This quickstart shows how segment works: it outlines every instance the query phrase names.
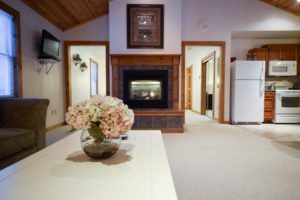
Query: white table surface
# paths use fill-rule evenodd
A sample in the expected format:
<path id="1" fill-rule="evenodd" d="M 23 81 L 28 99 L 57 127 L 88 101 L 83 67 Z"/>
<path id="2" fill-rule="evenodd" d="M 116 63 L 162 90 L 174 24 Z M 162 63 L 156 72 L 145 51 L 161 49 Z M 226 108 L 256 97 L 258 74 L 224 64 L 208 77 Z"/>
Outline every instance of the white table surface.
<path id="1" fill-rule="evenodd" d="M 160 131 L 130 131 L 128 141 L 122 141 L 119 151 L 112 157 L 106 160 L 98 161 L 92 160 L 85 155 L 80 146 L 80 132 L 77 132 L 9 167 L 0 171 L 0 199 L 3 200 L 106 200 L 176 200 L 177 198 Z"/>

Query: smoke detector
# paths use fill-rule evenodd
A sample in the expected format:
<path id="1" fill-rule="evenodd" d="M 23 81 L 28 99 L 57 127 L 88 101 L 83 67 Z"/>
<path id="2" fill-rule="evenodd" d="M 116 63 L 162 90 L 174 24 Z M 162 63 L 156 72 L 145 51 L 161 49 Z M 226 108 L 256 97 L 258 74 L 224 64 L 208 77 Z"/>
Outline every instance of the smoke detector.
<path id="1" fill-rule="evenodd" d="M 199 25 L 200 25 L 200 30 L 203 31 L 208 31 L 209 29 L 209 25 L 208 21 L 204 20 L 206 21 L 201 21 Z"/>

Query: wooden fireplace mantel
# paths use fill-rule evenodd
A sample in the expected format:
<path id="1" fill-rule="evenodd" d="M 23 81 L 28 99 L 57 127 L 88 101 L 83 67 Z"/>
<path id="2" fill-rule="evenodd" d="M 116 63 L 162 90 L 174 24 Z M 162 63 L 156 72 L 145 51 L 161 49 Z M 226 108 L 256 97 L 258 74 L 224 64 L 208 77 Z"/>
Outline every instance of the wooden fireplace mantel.
<path id="1" fill-rule="evenodd" d="M 168 65 L 173 66 L 173 90 L 172 109 L 179 110 L 179 72 L 180 56 L 179 54 L 175 54 L 153 55 L 144 55 L 136 54 L 138 55 L 128 54 L 112 54 L 111 56 L 112 70 L 112 96 L 117 97 L 119 97 L 119 67 L 122 65 L 150 65 L 155 66 Z"/>

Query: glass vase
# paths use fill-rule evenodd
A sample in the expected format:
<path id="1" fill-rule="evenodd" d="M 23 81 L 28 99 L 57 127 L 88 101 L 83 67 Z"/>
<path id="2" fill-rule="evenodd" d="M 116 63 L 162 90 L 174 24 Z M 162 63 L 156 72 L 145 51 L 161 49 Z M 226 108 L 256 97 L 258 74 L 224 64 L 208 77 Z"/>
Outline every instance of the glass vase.
<path id="1" fill-rule="evenodd" d="M 110 157 L 115 154 L 118 150 L 120 146 L 121 140 L 121 136 L 116 137 L 112 138 L 109 138 L 104 135 L 99 128 L 89 128 L 91 129 L 84 130 L 82 131 L 81 136 L 81 145 L 84 152 L 90 157 L 94 159 L 106 159 Z"/>

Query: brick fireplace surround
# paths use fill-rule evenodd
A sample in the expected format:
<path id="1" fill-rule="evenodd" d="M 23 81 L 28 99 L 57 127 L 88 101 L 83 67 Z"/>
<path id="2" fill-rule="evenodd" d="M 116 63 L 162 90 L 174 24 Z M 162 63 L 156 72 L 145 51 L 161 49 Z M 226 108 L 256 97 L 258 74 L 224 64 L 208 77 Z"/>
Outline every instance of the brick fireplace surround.
<path id="1" fill-rule="evenodd" d="M 123 78 L 122 73 L 126 70 L 164 70 L 168 70 L 169 75 L 168 86 L 168 108 L 160 109 L 142 108 L 144 109 L 134 109 L 135 117 L 135 122 L 132 129 L 158 129 L 165 133 L 183 133 L 184 115 L 184 111 L 179 109 L 179 71 L 180 55 L 123 55 L 111 55 L 112 69 L 112 96 L 114 96 L 123 99 Z"/>

